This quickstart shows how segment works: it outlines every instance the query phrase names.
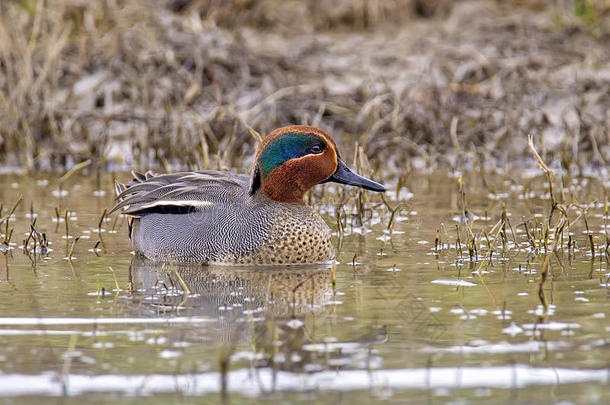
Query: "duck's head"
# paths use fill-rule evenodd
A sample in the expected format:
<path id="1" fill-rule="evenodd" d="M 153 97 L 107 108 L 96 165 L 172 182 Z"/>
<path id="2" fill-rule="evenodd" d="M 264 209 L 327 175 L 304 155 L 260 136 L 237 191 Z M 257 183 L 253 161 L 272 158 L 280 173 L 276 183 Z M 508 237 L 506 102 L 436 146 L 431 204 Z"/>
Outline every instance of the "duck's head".
<path id="1" fill-rule="evenodd" d="M 274 130 L 261 142 L 256 155 L 251 184 L 251 195 L 261 191 L 270 199 L 280 202 L 294 202 L 302 203 L 304 194 L 312 187 L 318 184 L 326 182 L 334 182 L 356 186 L 369 190 L 381 192 L 385 191 L 385 187 L 380 184 L 352 172 L 339 157 L 336 144 L 328 133 L 315 127 L 307 126 L 288 126 Z"/>

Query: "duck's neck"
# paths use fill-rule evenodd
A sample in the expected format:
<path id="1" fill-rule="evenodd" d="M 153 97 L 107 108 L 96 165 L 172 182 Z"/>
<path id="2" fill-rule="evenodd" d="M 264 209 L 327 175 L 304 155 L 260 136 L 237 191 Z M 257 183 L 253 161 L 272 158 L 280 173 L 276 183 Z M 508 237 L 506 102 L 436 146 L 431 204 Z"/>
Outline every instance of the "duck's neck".
<path id="1" fill-rule="evenodd" d="M 304 191 L 296 185 L 296 187 L 287 187 L 284 185 L 280 188 L 276 187 L 272 184 L 268 183 L 264 183 L 261 192 L 268 198 L 276 202 L 286 203 L 290 203 L 304 205 Z"/>
<path id="2" fill-rule="evenodd" d="M 280 166 L 272 171 L 266 178 L 262 176 L 257 166 L 254 170 L 251 178 L 250 194 L 253 196 L 260 193 L 270 200 L 283 203 L 304 204 L 304 195 L 313 185 L 304 184 L 302 177 L 296 175 L 294 172 Z"/>

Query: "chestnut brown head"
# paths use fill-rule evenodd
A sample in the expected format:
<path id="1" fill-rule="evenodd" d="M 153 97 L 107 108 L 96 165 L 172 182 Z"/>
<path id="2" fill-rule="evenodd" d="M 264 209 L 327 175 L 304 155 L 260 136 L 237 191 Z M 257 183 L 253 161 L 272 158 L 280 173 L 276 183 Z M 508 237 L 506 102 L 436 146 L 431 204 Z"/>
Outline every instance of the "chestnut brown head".
<path id="1" fill-rule="evenodd" d="M 339 157 L 336 144 L 328 133 L 318 128 L 309 126 L 287 126 L 275 130 L 268 135 L 259 146 L 254 165 L 251 188 L 251 194 L 261 191 L 270 199 L 280 202 L 303 202 L 303 196 L 309 189 L 317 184 L 331 181 L 339 183 L 357 186 L 369 190 L 383 192 L 386 188 L 380 184 L 353 173 Z"/>

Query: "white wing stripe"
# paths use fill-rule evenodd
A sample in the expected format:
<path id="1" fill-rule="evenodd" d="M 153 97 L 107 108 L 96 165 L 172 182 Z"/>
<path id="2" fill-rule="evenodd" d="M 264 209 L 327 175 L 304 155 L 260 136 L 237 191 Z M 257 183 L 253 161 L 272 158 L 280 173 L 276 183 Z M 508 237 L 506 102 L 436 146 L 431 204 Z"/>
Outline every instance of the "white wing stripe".
<path id="1" fill-rule="evenodd" d="M 199 207 L 215 205 L 213 203 L 208 201 L 188 200 L 159 200 L 148 204 L 144 205 L 138 207 L 138 209 L 146 209 L 155 207 L 160 206 L 188 206 Z"/>

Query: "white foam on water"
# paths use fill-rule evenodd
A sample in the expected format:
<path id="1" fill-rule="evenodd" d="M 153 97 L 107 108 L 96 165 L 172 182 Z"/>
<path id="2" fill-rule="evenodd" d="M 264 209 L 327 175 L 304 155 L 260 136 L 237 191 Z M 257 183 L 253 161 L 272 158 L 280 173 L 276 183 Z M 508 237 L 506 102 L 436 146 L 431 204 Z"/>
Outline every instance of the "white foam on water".
<path id="1" fill-rule="evenodd" d="M 518 343 L 510 343 L 506 341 L 502 341 L 497 343 L 476 345 L 464 345 L 444 347 L 424 347 L 421 351 L 425 353 L 442 353 L 465 354 L 498 354 L 521 353 L 535 353 L 543 351 L 541 350 L 552 351 L 570 348 L 570 345 L 566 342 L 549 342 L 529 341 Z"/>
<path id="2" fill-rule="evenodd" d="M 200 323 L 212 322 L 213 320 L 201 317 L 184 317 L 162 318 L 80 318 L 58 317 L 54 318 L 12 317 L 0 317 L 0 326 L 38 326 L 42 325 L 46 326 L 55 325 L 110 325 L 151 324 L 177 324 Z"/>
<path id="3" fill-rule="evenodd" d="M 572 329 L 577 329 L 581 327 L 581 325 L 577 323 L 555 322 L 550 322 L 546 323 L 525 323 L 522 328 L 531 330 L 536 329 L 544 329 L 557 331 L 561 330 Z"/>
<path id="4" fill-rule="evenodd" d="M 609 370 L 601 369 L 585 369 L 534 367 L 522 365 L 491 367 L 447 367 L 380 370 L 353 370 L 323 371 L 311 374 L 280 371 L 274 373 L 272 369 L 241 369 L 227 372 L 228 391 L 253 397 L 272 390 L 279 391 L 307 392 L 312 390 L 339 391 L 368 390 L 372 388 L 405 389 L 456 389 L 484 387 L 506 389 L 521 388 L 534 385 L 553 385 L 588 382 L 609 383 Z M 57 396 L 63 395 L 76 396 L 89 392 L 116 393 L 139 396 L 166 393 L 179 393 L 185 395 L 202 395 L 221 392 L 221 377 L 219 372 L 207 372 L 202 374 L 99 375 L 95 376 L 76 374 L 61 376 L 54 373 L 46 373 L 37 375 L 15 374 L 0 375 L 0 396 L 40 395 Z"/>
<path id="5" fill-rule="evenodd" d="M 436 284 L 444 285 L 457 286 L 476 286 L 477 284 L 463 280 L 458 280 L 442 279 L 439 279 L 431 281 L 431 283 Z"/>

